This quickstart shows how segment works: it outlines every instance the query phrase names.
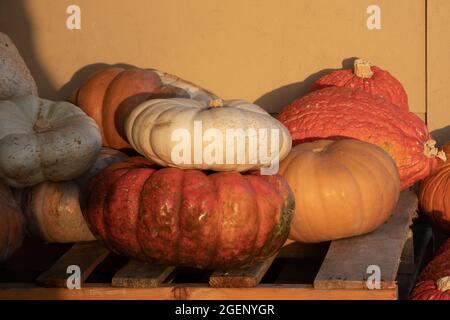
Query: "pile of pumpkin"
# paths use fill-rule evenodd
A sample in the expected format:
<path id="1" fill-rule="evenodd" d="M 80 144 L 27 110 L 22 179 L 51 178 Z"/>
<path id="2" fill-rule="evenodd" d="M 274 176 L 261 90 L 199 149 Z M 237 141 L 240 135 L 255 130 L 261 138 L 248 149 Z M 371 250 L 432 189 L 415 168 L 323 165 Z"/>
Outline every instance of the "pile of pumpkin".
<path id="1" fill-rule="evenodd" d="M 388 219 L 398 200 L 400 192 L 443 167 L 445 154 L 437 149 L 423 121 L 408 110 L 407 95 L 400 82 L 387 72 L 362 60 L 356 60 L 354 69 L 337 70 L 319 79 L 308 94 L 286 106 L 276 120 L 258 106 L 243 100 L 223 100 L 209 91 L 175 76 L 153 69 L 107 67 L 92 75 L 64 103 L 38 99 L 36 87 L 27 69 L 10 40 L 4 37 L 9 44 L 6 49 L 0 44 L 0 56 L 5 56 L 0 83 L 0 149 L 1 206 L 9 209 L 1 211 L 0 257 L 4 258 L 20 245 L 25 223 L 21 211 L 26 218 L 28 230 L 50 242 L 72 242 L 98 239 L 115 252 L 140 260 L 205 268 L 225 268 L 249 266 L 276 254 L 288 237 L 300 242 L 323 242 L 372 232 Z M 202 121 L 203 127 L 219 129 L 226 137 L 226 129 L 253 128 L 258 135 L 261 129 L 278 129 L 280 137 L 277 153 L 281 162 L 278 175 L 261 175 L 258 170 L 270 164 L 261 160 L 239 164 L 208 163 L 195 160 L 195 151 L 189 164 L 173 162 L 171 153 L 176 143 L 171 138 L 175 129 L 182 128 L 192 132 L 196 120 Z M 212 146 L 200 141 L 202 152 Z M 131 158 L 118 150 L 133 150 Z M 252 154 L 238 155 L 234 157 L 255 158 Z M 14 188 L 14 199 L 9 187 Z"/>

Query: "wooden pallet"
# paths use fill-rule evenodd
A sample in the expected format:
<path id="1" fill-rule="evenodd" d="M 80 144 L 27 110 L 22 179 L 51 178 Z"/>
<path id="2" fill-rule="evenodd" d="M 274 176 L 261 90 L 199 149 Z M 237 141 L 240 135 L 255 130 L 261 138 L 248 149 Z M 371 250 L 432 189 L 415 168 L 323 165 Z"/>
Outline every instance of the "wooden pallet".
<path id="1" fill-rule="evenodd" d="M 278 255 L 253 267 L 245 269 L 205 271 L 145 264 L 133 260 L 129 261 L 114 255 L 95 242 L 75 244 L 48 269 L 37 277 L 35 282 L 15 283 L 0 283 L 0 299 L 399 299 L 397 277 L 400 269 L 403 275 L 403 283 L 410 276 L 412 282 L 417 270 L 413 246 L 413 236 L 410 227 L 417 208 L 417 199 L 413 192 L 407 191 L 402 193 L 398 204 L 391 218 L 377 230 L 366 235 L 320 244 L 306 244 L 287 242 Z M 67 269 L 68 265 L 78 265 L 81 270 L 82 289 L 66 289 Z M 367 268 L 371 265 L 379 266 L 381 271 L 380 289 L 371 290 L 367 288 Z M 102 271 L 110 275 L 101 277 Z M 121 259 L 122 264 L 116 262 Z"/>

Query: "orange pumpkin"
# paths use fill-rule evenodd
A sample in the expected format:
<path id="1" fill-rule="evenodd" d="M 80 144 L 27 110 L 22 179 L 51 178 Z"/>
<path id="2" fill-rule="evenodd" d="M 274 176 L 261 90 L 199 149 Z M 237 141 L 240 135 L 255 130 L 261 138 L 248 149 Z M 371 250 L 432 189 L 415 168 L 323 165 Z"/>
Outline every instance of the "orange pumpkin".
<path id="1" fill-rule="evenodd" d="M 129 113 L 138 105 L 144 101 L 155 98 L 172 98 L 176 97 L 187 98 L 194 98 L 198 96 L 205 96 L 209 99 L 215 96 L 209 92 L 194 85 L 175 76 L 156 70 L 134 68 L 132 69 L 126 69 L 118 67 L 107 67 L 95 73 L 76 91 L 69 97 L 69 101 L 77 105 L 96 121 L 100 128 L 103 139 L 103 145 L 118 149 L 131 147 L 126 140 L 126 136 L 124 132 L 124 123 Z"/>
<path id="2" fill-rule="evenodd" d="M 338 239 L 367 233 L 374 230 L 388 219 L 398 200 L 400 192 L 400 182 L 398 172 L 394 161 L 387 153 L 377 146 L 357 140 L 344 139 L 339 141 L 321 140 L 297 145 L 280 165 L 280 173 L 287 181 L 294 193 L 296 206 L 289 237 L 294 240 L 304 242 L 319 242 Z"/>
<path id="3" fill-rule="evenodd" d="M 429 219 L 433 226 L 445 233 L 450 234 L 450 156 L 450 141 L 443 145 L 443 150 L 446 154 L 447 160 L 446 162 L 442 162 L 436 171 L 424 180 L 421 183 L 419 191 L 419 200 L 422 211 Z"/>

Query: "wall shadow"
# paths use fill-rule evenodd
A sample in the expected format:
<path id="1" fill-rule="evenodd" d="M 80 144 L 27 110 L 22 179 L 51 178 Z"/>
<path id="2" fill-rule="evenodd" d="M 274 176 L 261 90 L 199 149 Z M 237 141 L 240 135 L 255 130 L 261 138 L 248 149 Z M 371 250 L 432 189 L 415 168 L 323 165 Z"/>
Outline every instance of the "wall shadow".
<path id="1" fill-rule="evenodd" d="M 440 146 L 447 141 L 450 141 L 450 125 L 433 131 L 432 130 L 431 134 L 436 141 L 437 141 L 439 146 Z"/>
<path id="2" fill-rule="evenodd" d="M 260 106 L 266 110 L 271 110 L 272 113 L 276 113 L 280 111 L 284 107 L 290 103 L 294 100 L 308 93 L 313 83 L 322 76 L 331 72 L 339 69 L 335 69 L 327 68 L 319 71 L 309 76 L 302 81 L 290 84 L 280 87 L 265 94 L 255 100 L 254 103 Z M 343 60 L 342 63 L 342 68 L 352 68 L 354 60 L 358 58 L 354 57 L 351 57 Z"/>
<path id="3" fill-rule="evenodd" d="M 23 0 L 0 0 L 0 31 L 8 35 L 16 46 L 28 67 L 37 84 L 40 96 L 45 97 L 50 97 L 55 94 L 56 88 L 41 65 L 35 50 L 32 26 L 28 12 L 27 1 Z"/>

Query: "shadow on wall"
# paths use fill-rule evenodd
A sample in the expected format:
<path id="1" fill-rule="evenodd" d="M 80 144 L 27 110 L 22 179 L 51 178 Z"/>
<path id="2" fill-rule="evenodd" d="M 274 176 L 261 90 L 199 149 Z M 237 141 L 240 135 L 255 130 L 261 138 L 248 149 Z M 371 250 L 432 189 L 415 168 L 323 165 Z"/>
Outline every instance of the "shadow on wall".
<path id="1" fill-rule="evenodd" d="M 44 97 L 52 97 L 56 91 L 55 85 L 51 81 L 45 71 L 41 66 L 39 60 L 35 51 L 35 47 L 33 35 L 32 25 L 29 17 L 26 0 L 0 0 L 0 31 L 8 35 L 15 44 L 31 72 L 37 84 L 40 96 Z"/>
<path id="2" fill-rule="evenodd" d="M 431 133 L 434 139 L 438 142 L 439 146 L 440 146 L 447 141 L 450 141 L 450 124 L 449 126 L 439 129 L 435 130 L 432 132 Z"/>
<path id="3" fill-rule="evenodd" d="M 309 76 L 300 82 L 290 84 L 283 86 L 265 94 L 254 101 L 254 103 L 260 106 L 266 110 L 270 110 L 272 114 L 280 112 L 282 108 L 286 106 L 294 100 L 308 93 L 313 83 L 322 76 L 337 69 L 323 69 Z M 353 64 L 356 57 L 350 57 L 352 58 L 347 58 L 342 61 L 342 68 L 353 68 Z"/>

